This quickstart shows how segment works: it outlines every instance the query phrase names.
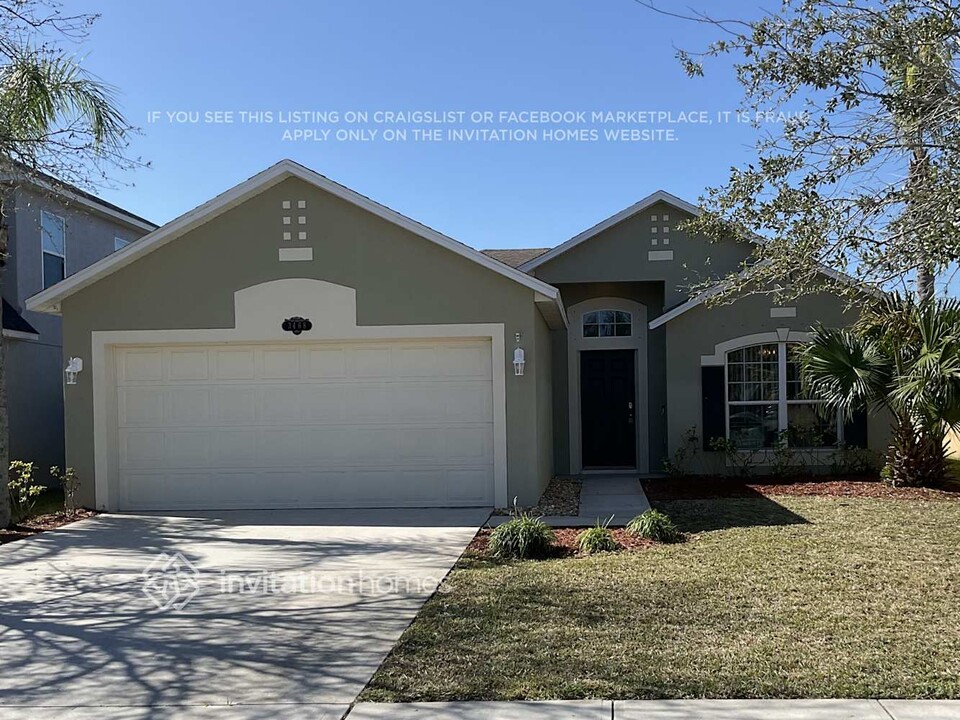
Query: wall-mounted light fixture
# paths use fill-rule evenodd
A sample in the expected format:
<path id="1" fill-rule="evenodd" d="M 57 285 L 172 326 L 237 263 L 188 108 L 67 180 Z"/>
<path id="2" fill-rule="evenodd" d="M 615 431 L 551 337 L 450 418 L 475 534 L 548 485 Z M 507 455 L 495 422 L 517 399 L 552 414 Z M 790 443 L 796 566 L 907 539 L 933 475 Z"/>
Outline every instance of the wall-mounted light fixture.
<path id="1" fill-rule="evenodd" d="M 65 370 L 66 380 L 66 384 L 71 385 L 77 384 L 77 374 L 83 370 L 83 362 L 81 358 L 77 357 L 70 357 Z"/>
<path id="2" fill-rule="evenodd" d="M 521 335 L 518 331 L 516 335 L 517 346 L 514 352 L 513 364 L 516 376 L 524 376 L 525 358 L 525 354 L 524 350 L 520 345 Z"/>

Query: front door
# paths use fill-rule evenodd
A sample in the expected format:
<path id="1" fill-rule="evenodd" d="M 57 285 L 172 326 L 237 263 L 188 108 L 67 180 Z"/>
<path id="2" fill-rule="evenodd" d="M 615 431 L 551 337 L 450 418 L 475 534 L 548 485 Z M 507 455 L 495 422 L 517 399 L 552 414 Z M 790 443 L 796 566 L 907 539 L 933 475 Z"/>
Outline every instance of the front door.
<path id="1" fill-rule="evenodd" d="M 582 460 L 584 468 L 636 467 L 636 429 L 635 350 L 596 350 L 580 352 L 580 371 Z"/>

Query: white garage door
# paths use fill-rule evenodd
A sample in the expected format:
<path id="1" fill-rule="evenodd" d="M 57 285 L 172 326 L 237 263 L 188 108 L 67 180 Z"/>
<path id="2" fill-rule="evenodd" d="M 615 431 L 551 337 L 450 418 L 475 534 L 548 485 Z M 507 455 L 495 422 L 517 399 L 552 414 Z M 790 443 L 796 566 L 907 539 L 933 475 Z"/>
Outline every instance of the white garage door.
<path id="1" fill-rule="evenodd" d="M 116 352 L 117 430 L 120 508 L 124 510 L 319 507 L 467 506 L 493 504 L 493 402 L 490 341 L 449 341 L 330 344 L 230 345 L 117 348 Z"/>

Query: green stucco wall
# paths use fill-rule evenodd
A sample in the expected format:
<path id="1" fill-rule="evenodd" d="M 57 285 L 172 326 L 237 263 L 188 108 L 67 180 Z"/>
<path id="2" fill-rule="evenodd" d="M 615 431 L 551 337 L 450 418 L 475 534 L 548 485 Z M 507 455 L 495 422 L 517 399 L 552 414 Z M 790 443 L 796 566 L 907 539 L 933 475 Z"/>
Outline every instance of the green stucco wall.
<path id="1" fill-rule="evenodd" d="M 545 332 L 530 289 L 298 179 L 289 178 L 63 301 L 64 355 L 91 358 L 91 331 L 109 330 L 233 328 L 235 291 L 277 279 L 302 277 L 319 279 L 356 289 L 358 325 L 504 323 L 505 338 L 508 492 L 522 503 L 532 503 L 548 474 L 539 446 L 548 441 L 542 427 L 549 412 L 538 396 L 541 370 L 549 377 L 549 351 L 538 345 Z M 82 502 L 93 505 L 94 467 L 92 372 L 86 371 L 66 394 L 66 442 L 68 463 L 76 468 L 83 482 Z M 281 226 L 282 214 L 307 215 L 308 241 L 314 252 L 313 262 L 278 262 L 282 230 L 298 231 L 298 225 Z M 511 364 L 515 332 L 520 332 L 532 354 L 525 376 L 515 378 Z M 282 200 L 307 200 L 307 209 L 280 211 Z"/>

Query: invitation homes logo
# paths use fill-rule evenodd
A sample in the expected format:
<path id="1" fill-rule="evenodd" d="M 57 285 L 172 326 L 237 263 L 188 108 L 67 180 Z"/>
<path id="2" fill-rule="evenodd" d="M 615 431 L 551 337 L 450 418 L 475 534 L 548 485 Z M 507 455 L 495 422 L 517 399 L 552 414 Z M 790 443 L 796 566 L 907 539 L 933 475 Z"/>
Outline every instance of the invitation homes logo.
<path id="1" fill-rule="evenodd" d="M 386 569 L 382 572 L 370 573 L 339 570 L 282 572 L 262 570 L 239 572 L 221 570 L 216 573 L 202 574 L 196 565 L 179 552 L 162 552 L 154 558 L 141 574 L 143 593 L 159 611 L 181 611 L 199 595 L 255 595 L 268 596 L 310 594 L 363 596 L 368 597 L 395 596 L 427 596 L 436 591 L 443 593 L 451 592 L 453 588 L 440 576 L 416 573 L 411 575 Z"/>

